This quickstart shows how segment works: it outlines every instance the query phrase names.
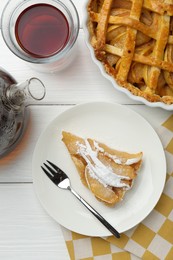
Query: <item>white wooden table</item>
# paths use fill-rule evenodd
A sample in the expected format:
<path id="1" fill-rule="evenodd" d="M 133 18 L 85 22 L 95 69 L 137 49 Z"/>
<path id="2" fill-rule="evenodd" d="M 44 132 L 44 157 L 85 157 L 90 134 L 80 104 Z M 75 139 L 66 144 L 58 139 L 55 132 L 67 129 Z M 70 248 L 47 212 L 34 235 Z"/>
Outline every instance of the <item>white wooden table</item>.
<path id="1" fill-rule="evenodd" d="M 73 65 L 61 73 L 51 74 L 45 74 L 39 73 L 33 70 L 25 63 L 11 53 L 4 43 L 0 34 L 0 66 L 10 72 L 19 82 L 31 77 L 35 76 L 41 79 L 46 86 L 47 92 L 45 99 L 37 105 L 32 105 L 29 107 L 30 113 L 30 118 L 28 126 L 23 138 L 14 151 L 0 160 L 0 259 L 5 260 L 9 259 L 16 260 L 25 260 L 29 259 L 36 260 L 52 260 L 56 259 L 65 260 L 69 259 L 68 253 L 66 248 L 59 224 L 50 218 L 48 214 L 44 211 L 37 198 L 34 191 L 32 179 L 31 164 L 32 156 L 36 142 L 40 134 L 46 127 L 57 115 L 76 104 L 92 101 L 108 101 L 122 104 L 136 111 L 149 121 L 154 128 L 164 120 L 165 116 L 171 113 L 158 108 L 150 108 L 142 104 L 138 104 L 131 100 L 125 95 L 115 90 L 109 81 L 103 78 L 96 65 L 92 62 L 89 51 L 85 44 L 82 26 L 82 4 L 84 4 L 84 0 L 73 0 L 78 10 L 81 23 L 79 35 L 77 43 L 78 45 L 78 53 Z M 5 4 L 8 0 L 0 0 L 0 15 Z"/>

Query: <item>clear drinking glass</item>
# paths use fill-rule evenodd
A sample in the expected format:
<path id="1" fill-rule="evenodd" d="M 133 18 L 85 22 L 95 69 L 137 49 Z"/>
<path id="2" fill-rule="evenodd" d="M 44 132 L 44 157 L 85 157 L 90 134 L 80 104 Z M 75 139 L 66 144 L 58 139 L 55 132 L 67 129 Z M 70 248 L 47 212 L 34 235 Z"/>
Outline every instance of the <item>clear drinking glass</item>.
<path id="1" fill-rule="evenodd" d="M 1 19 L 2 33 L 3 38 L 6 44 L 13 53 L 23 60 L 29 63 L 29 65 L 39 71 L 48 72 L 60 71 L 69 65 L 72 61 L 75 55 L 76 49 L 76 42 L 79 30 L 79 19 L 77 11 L 71 0 L 62 1 L 56 0 L 9 0 L 3 11 Z M 29 51 L 33 46 L 38 47 L 36 52 Z M 44 45 L 46 52 L 39 54 Z M 61 47 L 58 46 L 59 42 L 62 42 Z"/>

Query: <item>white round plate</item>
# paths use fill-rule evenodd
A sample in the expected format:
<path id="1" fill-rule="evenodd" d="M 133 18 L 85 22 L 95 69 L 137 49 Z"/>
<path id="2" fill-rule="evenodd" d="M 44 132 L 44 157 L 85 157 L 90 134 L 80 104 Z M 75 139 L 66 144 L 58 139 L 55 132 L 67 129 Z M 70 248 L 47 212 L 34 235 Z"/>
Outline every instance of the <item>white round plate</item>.
<path id="1" fill-rule="evenodd" d="M 155 132 L 148 122 L 135 112 L 123 106 L 111 103 L 99 102 L 78 105 L 62 113 L 51 122 L 47 128 L 41 135 L 36 145 L 33 157 L 32 169 L 35 189 L 41 203 L 50 216 L 52 216 L 58 223 L 71 230 L 81 234 L 92 236 L 107 236 L 112 234 L 68 191 L 62 190 L 52 183 L 43 172 L 40 166 L 47 160 L 49 160 L 58 165 L 61 169 L 65 171 L 71 180 L 72 187 L 87 201 L 109 222 L 120 232 L 124 232 L 133 227 L 143 220 L 151 211 L 159 199 L 165 183 L 166 171 L 166 166 L 165 155 L 160 140 Z M 133 153 L 142 151 L 144 153 L 142 166 L 131 190 L 127 192 L 123 201 L 111 208 L 98 201 L 91 192 L 82 184 L 78 173 L 64 144 L 61 139 L 63 130 L 68 131 L 84 138 L 90 137 L 104 143 L 113 148 Z"/>

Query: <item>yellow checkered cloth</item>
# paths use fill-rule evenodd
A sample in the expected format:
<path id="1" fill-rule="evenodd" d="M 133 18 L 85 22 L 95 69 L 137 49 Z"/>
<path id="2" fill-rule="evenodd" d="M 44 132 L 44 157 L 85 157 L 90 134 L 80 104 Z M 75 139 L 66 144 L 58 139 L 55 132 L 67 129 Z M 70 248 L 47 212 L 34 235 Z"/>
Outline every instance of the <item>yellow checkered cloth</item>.
<path id="1" fill-rule="evenodd" d="M 135 260 L 139 259 L 154 260 L 158 259 L 173 260 L 173 114 L 158 128 L 157 132 L 162 142 L 165 151 L 167 163 L 167 177 L 164 190 L 159 201 L 151 213 L 141 223 L 130 230 L 122 234 L 120 240 L 112 236 L 106 238 L 90 237 L 78 234 L 70 231 L 62 227 L 63 233 L 71 260 Z"/>

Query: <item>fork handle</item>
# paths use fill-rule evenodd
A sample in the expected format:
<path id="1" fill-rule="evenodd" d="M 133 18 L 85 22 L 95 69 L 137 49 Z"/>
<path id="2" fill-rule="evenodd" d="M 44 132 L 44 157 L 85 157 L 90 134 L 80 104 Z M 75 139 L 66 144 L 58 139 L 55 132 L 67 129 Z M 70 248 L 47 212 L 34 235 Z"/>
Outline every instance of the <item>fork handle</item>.
<path id="1" fill-rule="evenodd" d="M 120 233 L 107 222 L 96 210 L 81 197 L 76 191 L 71 188 L 69 189 L 76 198 L 81 202 L 82 202 L 82 203 L 94 216 L 107 228 L 116 238 L 120 238 Z"/>

